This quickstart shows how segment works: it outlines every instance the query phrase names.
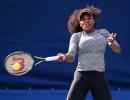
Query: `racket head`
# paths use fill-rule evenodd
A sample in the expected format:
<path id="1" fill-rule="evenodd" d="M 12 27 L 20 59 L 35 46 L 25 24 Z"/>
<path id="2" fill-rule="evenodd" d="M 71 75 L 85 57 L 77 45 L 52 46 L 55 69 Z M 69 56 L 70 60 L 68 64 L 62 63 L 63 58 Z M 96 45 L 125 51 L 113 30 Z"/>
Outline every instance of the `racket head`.
<path id="1" fill-rule="evenodd" d="M 28 53 L 23 51 L 18 51 L 14 52 L 10 54 L 5 58 L 4 65 L 6 71 L 12 75 L 18 76 L 23 75 L 30 71 L 32 69 L 34 62 L 34 60 L 32 56 L 30 56 L 32 55 Z M 17 63 L 20 64 L 20 69 L 16 71 L 16 70 L 13 69 L 13 65 Z"/>

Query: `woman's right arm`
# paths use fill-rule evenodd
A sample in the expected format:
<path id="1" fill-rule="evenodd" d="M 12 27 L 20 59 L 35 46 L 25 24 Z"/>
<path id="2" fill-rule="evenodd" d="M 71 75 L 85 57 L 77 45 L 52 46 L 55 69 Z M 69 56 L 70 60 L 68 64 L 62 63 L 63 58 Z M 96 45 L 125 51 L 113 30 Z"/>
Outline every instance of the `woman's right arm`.
<path id="1" fill-rule="evenodd" d="M 71 62 L 73 60 L 73 56 L 70 54 L 65 54 L 62 53 L 58 54 L 59 57 L 58 61 L 61 61 L 59 62 L 64 61 Z"/>
<path id="2" fill-rule="evenodd" d="M 71 36 L 70 40 L 68 52 L 66 54 L 60 53 L 58 54 L 59 58 L 58 61 L 65 61 L 70 62 L 74 61 L 77 51 L 79 39 L 79 33 L 75 33 Z"/>

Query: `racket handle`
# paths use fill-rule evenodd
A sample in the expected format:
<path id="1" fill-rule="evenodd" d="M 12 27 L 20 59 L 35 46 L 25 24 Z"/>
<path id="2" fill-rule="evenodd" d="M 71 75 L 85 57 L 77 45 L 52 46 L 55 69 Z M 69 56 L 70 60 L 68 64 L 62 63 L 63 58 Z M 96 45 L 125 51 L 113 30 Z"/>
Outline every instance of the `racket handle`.
<path id="1" fill-rule="evenodd" d="M 45 61 L 55 61 L 59 59 L 59 56 L 52 56 L 51 57 L 47 57 L 46 56 Z"/>

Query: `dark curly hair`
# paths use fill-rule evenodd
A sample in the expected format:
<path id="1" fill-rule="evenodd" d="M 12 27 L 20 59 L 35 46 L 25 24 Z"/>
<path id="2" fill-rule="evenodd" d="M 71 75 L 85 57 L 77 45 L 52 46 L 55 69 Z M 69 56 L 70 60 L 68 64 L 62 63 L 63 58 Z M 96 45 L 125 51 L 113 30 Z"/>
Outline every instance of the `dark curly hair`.
<path id="1" fill-rule="evenodd" d="M 71 34 L 83 31 L 84 30 L 80 27 L 79 23 L 79 20 L 82 14 L 85 12 L 91 13 L 91 14 L 96 22 L 99 18 L 100 20 L 101 14 L 101 10 L 100 9 L 95 7 L 92 5 L 91 6 L 87 6 L 87 7 L 83 9 L 79 9 L 74 11 L 73 12 L 70 16 L 68 20 L 68 29 Z"/>

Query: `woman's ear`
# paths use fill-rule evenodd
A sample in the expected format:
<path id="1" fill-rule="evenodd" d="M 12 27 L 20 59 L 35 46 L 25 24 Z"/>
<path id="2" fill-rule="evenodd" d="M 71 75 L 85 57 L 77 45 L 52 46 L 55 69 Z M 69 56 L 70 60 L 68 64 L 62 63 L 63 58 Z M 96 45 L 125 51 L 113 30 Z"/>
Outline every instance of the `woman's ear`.
<path id="1" fill-rule="evenodd" d="M 83 23 L 84 22 L 80 21 L 79 22 L 80 27 L 82 27 Z"/>
<path id="2" fill-rule="evenodd" d="M 94 19 L 93 22 L 95 26 L 96 21 Z"/>

